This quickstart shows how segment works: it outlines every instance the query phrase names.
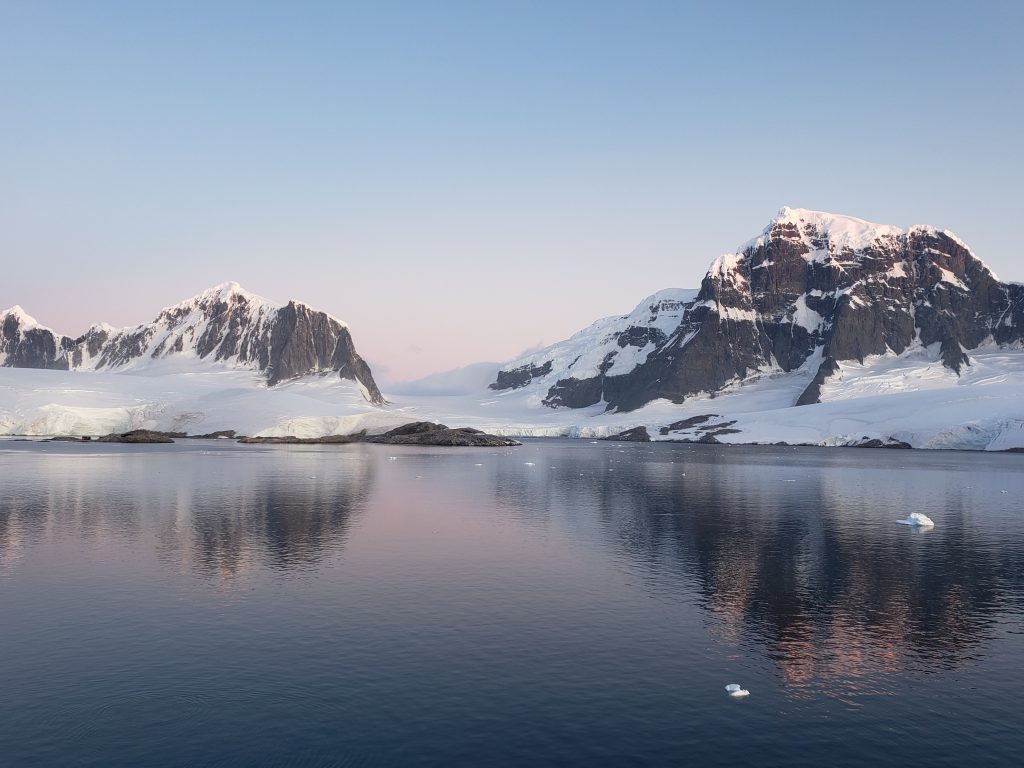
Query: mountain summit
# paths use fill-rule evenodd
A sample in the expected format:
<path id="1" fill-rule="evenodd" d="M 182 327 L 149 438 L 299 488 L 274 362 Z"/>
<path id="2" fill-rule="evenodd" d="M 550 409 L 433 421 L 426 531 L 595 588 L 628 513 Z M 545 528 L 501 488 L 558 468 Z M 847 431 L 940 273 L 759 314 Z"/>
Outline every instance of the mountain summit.
<path id="1" fill-rule="evenodd" d="M 334 373 L 359 384 L 370 403 L 384 402 L 367 363 L 357 354 L 347 324 L 295 300 L 281 306 L 244 290 L 235 282 L 225 282 L 176 305 L 163 309 L 152 323 L 120 329 L 97 323 L 76 339 L 61 335 L 39 324 L 17 306 L 0 313 L 0 365 L 24 368 L 110 370 L 139 370 L 163 359 L 192 359 L 251 369 L 264 374 L 268 385 L 309 374 Z"/>
<path id="2" fill-rule="evenodd" d="M 511 363 L 500 372 L 490 388 L 500 390 L 536 385 L 544 389 L 543 404 L 550 406 L 584 407 L 602 403 L 610 410 L 629 411 L 661 398 L 678 403 L 698 394 L 713 394 L 757 375 L 805 370 L 812 379 L 795 404 L 818 403 L 822 385 L 837 371 L 839 362 L 879 355 L 899 355 L 913 346 L 934 347 L 944 365 L 958 373 L 969 363 L 968 351 L 986 342 L 1008 344 L 1024 338 L 1024 285 L 1002 283 L 953 233 L 924 225 L 901 229 L 846 216 L 786 207 L 755 237 L 735 252 L 715 259 L 696 293 L 663 292 L 644 301 L 629 316 L 604 319 L 570 339 Z"/>

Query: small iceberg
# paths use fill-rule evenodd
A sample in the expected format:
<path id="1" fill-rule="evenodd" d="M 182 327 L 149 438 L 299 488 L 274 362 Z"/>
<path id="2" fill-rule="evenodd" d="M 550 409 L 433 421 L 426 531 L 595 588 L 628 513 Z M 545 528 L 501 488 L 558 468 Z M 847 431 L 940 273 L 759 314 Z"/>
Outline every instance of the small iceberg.
<path id="1" fill-rule="evenodd" d="M 734 683 L 724 686 L 729 695 L 735 697 L 743 697 L 749 695 L 749 690 L 743 689 L 741 685 Z"/>
<path id="2" fill-rule="evenodd" d="M 928 517 L 920 513 L 913 512 L 906 519 L 895 521 L 900 524 L 917 527 L 934 527 L 933 521 Z"/>

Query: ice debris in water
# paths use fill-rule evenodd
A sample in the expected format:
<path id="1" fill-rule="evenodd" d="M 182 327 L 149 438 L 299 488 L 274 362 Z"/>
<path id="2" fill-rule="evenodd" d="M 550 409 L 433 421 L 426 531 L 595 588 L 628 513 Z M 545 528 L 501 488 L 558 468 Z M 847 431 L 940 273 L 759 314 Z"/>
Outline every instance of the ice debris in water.
<path id="1" fill-rule="evenodd" d="M 530 467 L 536 466 L 535 465 L 535 463 L 533 462 L 524 462 L 524 465 Z"/>
<path id="2" fill-rule="evenodd" d="M 934 525 L 933 521 L 928 517 L 920 513 L 913 512 L 905 519 L 896 521 L 897 523 L 917 527 L 933 527 Z"/>
<path id="3" fill-rule="evenodd" d="M 731 697 L 741 697 L 749 695 L 749 690 L 743 689 L 741 685 L 735 683 L 731 683 L 724 687 Z"/>

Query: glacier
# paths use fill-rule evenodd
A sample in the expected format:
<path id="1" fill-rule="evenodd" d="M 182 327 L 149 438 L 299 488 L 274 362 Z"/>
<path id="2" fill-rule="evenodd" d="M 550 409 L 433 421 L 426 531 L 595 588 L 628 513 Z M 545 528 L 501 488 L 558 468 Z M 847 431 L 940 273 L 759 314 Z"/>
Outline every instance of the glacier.
<path id="1" fill-rule="evenodd" d="M 528 388 L 498 392 L 485 389 L 455 394 L 385 394 L 386 404 L 371 404 L 355 382 L 322 375 L 308 375 L 270 387 L 258 373 L 215 365 L 176 364 L 150 367 L 143 372 L 71 371 L 0 368 L 0 435 L 96 435 L 141 428 L 198 434 L 230 429 L 245 435 L 315 437 L 366 430 L 372 435 L 411 421 L 432 420 L 506 436 L 602 438 L 644 426 L 653 440 L 696 440 L 724 425 L 732 431 L 713 437 L 722 444 L 779 443 L 842 446 L 870 439 L 903 441 L 916 448 L 986 450 L 1024 449 L 1024 351 L 990 346 L 973 351 L 967 374 L 958 376 L 942 365 L 936 347 L 844 365 L 817 404 L 793 407 L 814 371 L 769 374 L 739 383 L 717 393 L 691 398 L 679 405 L 663 399 L 631 412 L 607 412 L 601 404 L 582 409 L 544 407 L 541 392 Z M 695 424 L 662 434 L 663 428 L 689 420 Z M 431 383 L 443 392 L 444 375 L 434 375 Z"/>

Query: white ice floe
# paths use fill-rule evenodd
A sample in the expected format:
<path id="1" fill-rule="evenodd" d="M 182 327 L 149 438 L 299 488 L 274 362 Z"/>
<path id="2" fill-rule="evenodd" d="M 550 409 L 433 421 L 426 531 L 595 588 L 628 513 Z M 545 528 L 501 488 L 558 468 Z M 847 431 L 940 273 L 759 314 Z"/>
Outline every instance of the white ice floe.
<path id="1" fill-rule="evenodd" d="M 743 689 L 741 685 L 735 683 L 731 683 L 724 687 L 731 697 L 743 697 L 749 695 L 749 690 Z"/>
<path id="2" fill-rule="evenodd" d="M 914 512 L 909 515 L 906 519 L 896 521 L 897 523 L 916 527 L 933 527 L 934 523 L 930 518 L 920 513 Z"/>

